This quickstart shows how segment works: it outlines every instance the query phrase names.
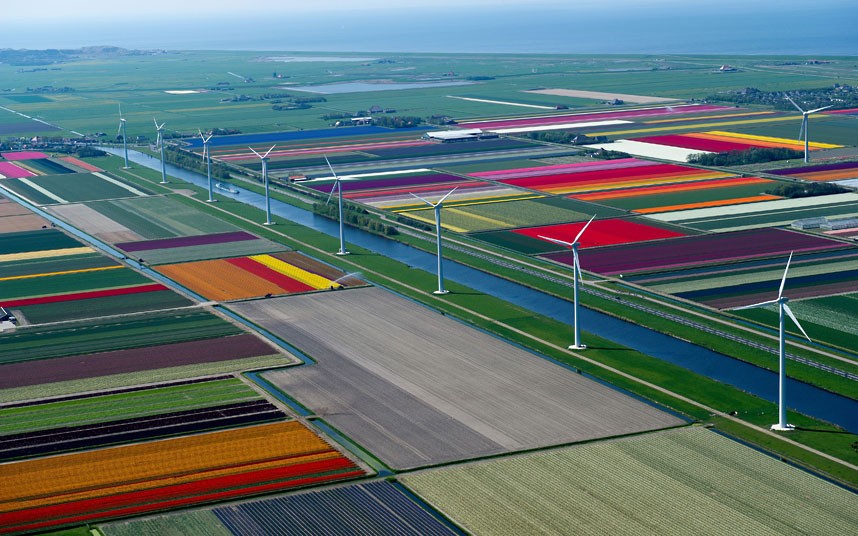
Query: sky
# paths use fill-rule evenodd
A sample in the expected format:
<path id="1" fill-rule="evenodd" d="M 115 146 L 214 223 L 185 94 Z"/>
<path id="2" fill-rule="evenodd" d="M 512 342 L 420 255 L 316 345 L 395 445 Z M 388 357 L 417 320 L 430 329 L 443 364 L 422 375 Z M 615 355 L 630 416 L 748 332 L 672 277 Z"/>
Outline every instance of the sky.
<path id="1" fill-rule="evenodd" d="M 122 19 L 132 21 L 139 18 L 177 17 L 184 16 L 209 17 L 244 14 L 251 17 L 263 14 L 284 15 L 291 13 L 323 13 L 332 14 L 338 11 L 365 11 L 370 10 L 405 11 L 417 8 L 458 11 L 476 7 L 515 8 L 526 8 L 559 7 L 571 10 L 596 8 L 606 10 L 631 8 L 644 10 L 650 7 L 675 6 L 679 9 L 692 9 L 696 6 L 719 6 L 729 9 L 731 5 L 747 4 L 748 0 L 699 0 L 692 2 L 685 0 L 441 0 L 186 0 L 147 0 L 140 2 L 109 0 L 88 0 L 84 2 L 74 2 L 69 0 L 11 1 L 7 0 L 2 7 L 3 17 L 6 21 L 28 21 L 98 19 Z M 757 7 L 769 5 L 774 9 L 782 9 L 790 5 L 810 5 L 805 0 L 749 0 Z M 852 0 L 819 0 L 812 5 L 817 9 L 820 5 L 833 4 L 849 5 Z"/>
<path id="2" fill-rule="evenodd" d="M 41 0 L 37 2 L 15 1 L 4 2 L 3 15 L 6 20 L 69 20 L 94 17 L 104 19 L 136 17 L 150 18 L 168 16 L 209 16 L 213 17 L 243 13 L 249 17 L 264 14 L 313 13 L 360 10 L 404 10 L 425 7 L 443 9 L 489 6 L 505 6 L 522 5 L 521 0 L 311 0 L 183 0 L 146 0 L 139 2 L 108 0 L 91 0 L 81 3 L 64 0 Z M 535 6 L 552 5 L 570 5 L 570 0 L 526 0 Z M 593 4 L 592 0 L 583 0 L 580 4 Z"/>
<path id="3" fill-rule="evenodd" d="M 858 24 L 858 0 L 688 0 L 145 0 L 139 3 L 120 0 L 40 0 L 36 2 L 5 0 L 0 11 L 4 25 L 0 37 L 0 48 L 35 49 L 112 45 L 131 49 L 395 52 L 581 53 L 702 53 L 858 55 L 858 43 L 854 29 Z"/>

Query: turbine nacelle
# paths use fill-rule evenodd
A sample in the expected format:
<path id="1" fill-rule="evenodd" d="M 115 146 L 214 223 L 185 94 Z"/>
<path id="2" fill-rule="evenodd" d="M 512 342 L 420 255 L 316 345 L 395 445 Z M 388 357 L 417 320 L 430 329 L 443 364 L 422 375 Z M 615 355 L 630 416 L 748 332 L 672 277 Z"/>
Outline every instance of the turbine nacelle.
<path id="1" fill-rule="evenodd" d="M 432 208 L 441 207 L 444 201 L 454 192 L 455 192 L 458 187 L 454 187 L 451 191 L 444 195 L 440 200 L 435 203 L 433 203 L 416 194 L 409 192 L 412 196 L 420 200 Z"/>

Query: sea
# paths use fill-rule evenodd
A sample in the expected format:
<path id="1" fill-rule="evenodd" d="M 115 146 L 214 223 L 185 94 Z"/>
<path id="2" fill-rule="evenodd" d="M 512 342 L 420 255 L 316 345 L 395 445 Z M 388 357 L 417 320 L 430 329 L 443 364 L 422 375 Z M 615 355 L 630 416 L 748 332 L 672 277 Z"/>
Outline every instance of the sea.
<path id="1" fill-rule="evenodd" d="M 567 4 L 542 5 L 525 1 L 489 3 L 480 7 L 373 10 L 353 9 L 259 15 L 238 12 L 229 18 L 207 17 L 203 11 L 197 16 L 145 13 L 145 3 L 139 5 L 144 11 L 125 20 L 102 20 L 82 9 L 81 16 L 71 20 L 18 23 L 6 20 L 0 35 L 0 48 L 28 49 L 71 48 L 92 45 L 112 45 L 131 49 L 350 52 L 356 53 L 403 52 L 426 53 L 597 54 L 656 54 L 858 56 L 858 0 L 836 0 L 764 2 L 735 0 L 683 2 L 587 2 L 583 5 L 571 0 Z"/>

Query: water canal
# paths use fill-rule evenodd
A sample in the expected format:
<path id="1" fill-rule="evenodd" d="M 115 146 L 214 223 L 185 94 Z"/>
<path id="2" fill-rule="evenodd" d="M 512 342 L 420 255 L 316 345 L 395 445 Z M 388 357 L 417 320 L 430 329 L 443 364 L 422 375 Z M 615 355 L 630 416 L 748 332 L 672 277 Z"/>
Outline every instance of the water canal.
<path id="1" fill-rule="evenodd" d="M 738 388 L 772 402 L 777 400 L 778 377 L 775 373 L 707 349 L 583 307 L 581 311 L 581 322 L 584 330 L 647 355 L 661 359 Z M 572 304 L 540 291 L 448 260 L 444 266 L 445 278 L 570 325 L 571 332 Z M 787 379 L 787 388 L 789 407 L 807 415 L 836 424 L 853 433 L 858 433 L 858 401 L 826 391 L 799 381 Z M 434 273 L 436 268 L 436 255 L 353 228 L 346 228 L 346 242 L 394 259 L 413 267 Z M 316 215 L 311 212 L 271 198 L 271 212 L 276 215 L 331 236 L 338 236 L 338 223 Z M 265 196 L 231 184 L 238 193 L 215 190 L 216 194 L 243 202 L 264 210 Z M 167 164 L 167 171 L 170 176 L 207 188 L 207 177 Z M 160 171 L 160 160 L 143 153 L 129 151 L 129 161 Z M 105 148 L 109 152 L 119 155 L 121 150 Z"/>

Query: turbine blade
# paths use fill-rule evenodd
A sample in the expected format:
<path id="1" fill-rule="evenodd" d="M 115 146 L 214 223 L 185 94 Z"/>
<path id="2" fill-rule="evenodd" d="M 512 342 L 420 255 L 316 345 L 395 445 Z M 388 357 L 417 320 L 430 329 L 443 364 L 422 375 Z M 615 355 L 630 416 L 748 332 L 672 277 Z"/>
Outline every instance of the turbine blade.
<path id="1" fill-rule="evenodd" d="M 117 135 L 119 135 L 122 131 L 122 126 L 123 124 L 121 120 L 118 128 Z"/>
<path id="2" fill-rule="evenodd" d="M 434 208 L 435 206 L 434 204 L 428 201 L 422 197 L 416 194 L 409 192 L 409 194 L 418 199 L 422 201 L 429 206 Z"/>
<path id="3" fill-rule="evenodd" d="M 121 106 L 121 102 L 117 104 L 119 105 L 118 106 L 120 119 L 122 119 L 122 113 Z"/>
<path id="4" fill-rule="evenodd" d="M 783 305 L 785 311 L 802 333 L 809 342 L 813 342 L 800 324 L 788 305 L 785 302 Z"/>
<path id="5" fill-rule="evenodd" d="M 800 125 L 800 130 L 798 136 L 798 140 L 802 140 L 805 131 L 807 118 L 806 116 L 803 116 L 803 118 Z"/>
<path id="6" fill-rule="evenodd" d="M 827 106 L 819 108 L 805 112 L 808 114 L 810 114 L 815 113 L 832 107 L 835 105 L 830 105 L 828 106 Z"/>
<path id="7" fill-rule="evenodd" d="M 153 121 L 156 127 L 156 129 L 159 129 L 159 131 L 161 127 L 158 126 L 157 120 L 153 117 Z"/>
<path id="8" fill-rule="evenodd" d="M 770 305 L 778 304 L 780 300 L 776 299 L 775 300 L 771 300 L 755 304 L 738 307 L 731 309 L 735 311 L 740 310 L 755 308 L 762 307 Z"/>
<path id="9" fill-rule="evenodd" d="M 573 241 L 573 243 L 577 243 L 579 239 L 587 228 L 592 222 L 595 219 L 596 215 L 594 214 L 591 218 L 582 228 L 577 235 Z"/>
<path id="10" fill-rule="evenodd" d="M 586 284 L 588 283 L 585 278 L 580 266 L 579 256 L 576 249 L 573 249 L 573 254 L 575 267 L 577 270 L 577 276 L 581 282 Z"/>
<path id="11" fill-rule="evenodd" d="M 804 110 L 800 107 L 787 95 L 785 95 L 786 99 L 793 104 L 793 106 L 799 110 L 800 112 L 804 113 Z"/>
<path id="12" fill-rule="evenodd" d="M 791 252 L 787 262 L 783 277 L 780 286 L 778 294 L 778 298 L 779 300 L 782 296 L 789 267 L 792 258 L 793 252 Z"/>
<path id="13" fill-rule="evenodd" d="M 262 157 L 263 159 L 262 155 L 261 155 L 257 152 L 251 147 L 248 148 L 255 154 L 255 155 L 261 159 Z"/>
<path id="14" fill-rule="evenodd" d="M 436 204 L 436 205 L 440 205 L 459 187 L 454 187 L 454 188 L 440 199 Z"/>
<path id="15" fill-rule="evenodd" d="M 329 168 L 331 172 L 335 179 L 335 180 L 339 180 L 339 178 L 333 168 L 329 160 L 325 154 L 324 157 Z"/>
<path id="16" fill-rule="evenodd" d="M 264 158 L 267 158 L 268 156 L 273 150 L 276 146 L 276 144 L 275 144 L 265 153 Z"/>
<path id="17" fill-rule="evenodd" d="M 198 133 L 200 138 L 205 141 L 205 139 L 200 129 L 198 127 Z"/>
<path id="18" fill-rule="evenodd" d="M 325 204 L 327 205 L 330 201 L 332 197 L 335 190 L 336 190 L 337 186 L 338 178 L 333 184 L 332 188 L 327 199 Z"/>
<path id="19" fill-rule="evenodd" d="M 538 238 L 551 242 L 571 248 L 574 244 L 567 242 L 557 239 L 541 235 L 538 235 Z"/>

